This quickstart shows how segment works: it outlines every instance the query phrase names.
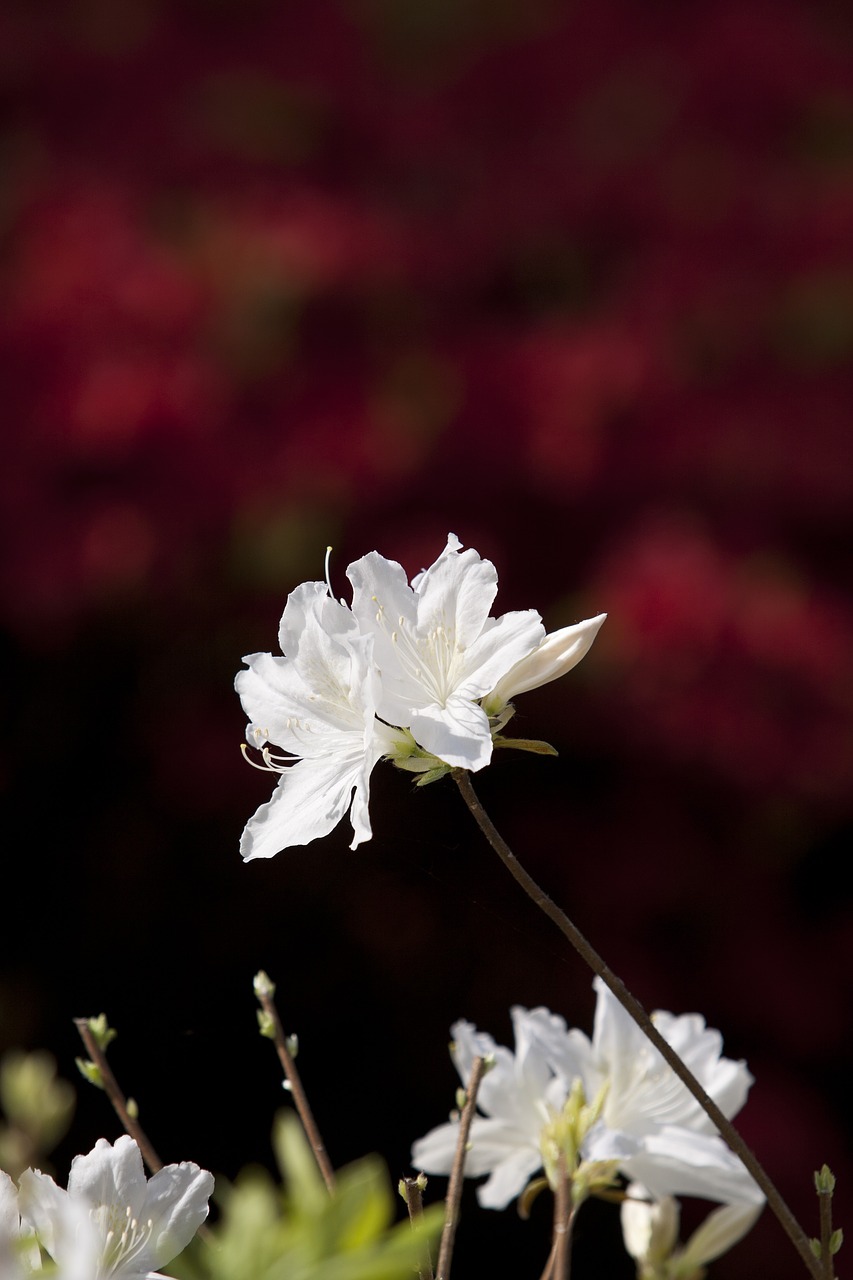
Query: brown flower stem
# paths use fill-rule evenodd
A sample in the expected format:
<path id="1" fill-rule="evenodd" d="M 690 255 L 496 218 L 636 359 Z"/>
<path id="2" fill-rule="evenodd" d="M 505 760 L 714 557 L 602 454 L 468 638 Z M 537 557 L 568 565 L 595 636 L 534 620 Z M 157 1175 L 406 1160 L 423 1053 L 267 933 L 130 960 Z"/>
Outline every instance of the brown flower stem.
<path id="1" fill-rule="evenodd" d="M 125 1130 L 136 1142 L 150 1173 L 154 1174 L 163 1168 L 163 1164 L 145 1133 L 136 1119 L 132 1117 L 128 1109 L 127 1101 L 110 1067 L 105 1054 L 98 1044 L 89 1026 L 89 1018 L 75 1018 L 74 1023 L 80 1035 L 90 1059 L 98 1069 L 104 1090 L 121 1122 Z"/>
<path id="2" fill-rule="evenodd" d="M 408 1210 L 410 1220 L 413 1227 L 417 1226 L 423 1218 L 422 1182 L 417 1178 L 404 1177 L 400 1183 L 400 1188 Z M 428 1243 L 424 1243 L 424 1254 L 418 1270 L 418 1280 L 434 1280 Z"/>
<path id="3" fill-rule="evenodd" d="M 826 1274 L 820 1261 L 812 1252 L 806 1235 L 773 1182 L 742 1137 L 660 1033 L 645 1009 L 613 972 L 576 926 L 533 879 L 519 862 L 490 819 L 474 792 L 468 772 L 457 768 L 451 774 L 479 827 L 510 873 L 532 900 L 556 925 L 586 963 L 605 984 L 672 1069 L 709 1117 L 730 1149 L 739 1157 L 766 1197 L 769 1206 L 795 1247 L 813 1280 L 825 1280 Z"/>
<path id="4" fill-rule="evenodd" d="M 462 1110 L 456 1149 L 449 1180 L 445 1209 L 445 1219 L 440 1244 L 438 1262 L 436 1270 L 436 1280 L 449 1280 L 452 1255 L 458 1221 L 464 1171 L 469 1135 L 475 1111 L 478 1089 L 485 1070 L 485 1060 L 475 1056 L 467 1086 L 465 1105 Z"/>
<path id="5" fill-rule="evenodd" d="M 552 1274 L 554 1280 L 570 1280 L 571 1254 L 571 1233 L 574 1216 L 574 1210 L 571 1197 L 571 1187 L 566 1166 L 565 1156 L 561 1155 L 558 1166 L 558 1183 L 555 1195 L 554 1226 L 554 1262 Z"/>
<path id="6" fill-rule="evenodd" d="M 256 987 L 256 995 L 271 1025 L 275 1047 L 297 1111 L 321 1173 L 330 1194 L 335 1190 L 335 1174 L 312 1112 L 293 1057 L 288 1048 L 287 1041 L 272 994 Z"/>

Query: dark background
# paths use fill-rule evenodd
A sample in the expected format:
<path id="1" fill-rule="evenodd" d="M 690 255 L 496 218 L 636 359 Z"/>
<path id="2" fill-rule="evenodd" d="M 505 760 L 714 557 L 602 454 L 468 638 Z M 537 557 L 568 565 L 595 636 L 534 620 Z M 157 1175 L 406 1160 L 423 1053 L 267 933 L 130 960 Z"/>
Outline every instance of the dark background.
<path id="1" fill-rule="evenodd" d="M 521 857 L 648 1006 L 703 1013 L 757 1077 L 741 1128 L 809 1230 L 817 1229 L 810 1174 L 826 1159 L 840 1177 L 836 1220 L 849 1224 L 851 1016 L 850 784 L 853 755 L 850 423 L 853 341 L 853 22 L 840 3 L 498 0 L 129 0 L 11 1 L 0 16 L 3 457 L 0 574 L 5 871 L 0 910 L 0 1046 L 49 1047 L 73 1079 L 74 1016 L 106 1011 L 121 1033 L 110 1056 L 164 1160 L 191 1159 L 229 1176 L 250 1159 L 268 1162 L 271 1115 L 283 1100 L 274 1053 L 256 1034 L 252 976 L 262 966 L 277 980 L 283 1021 L 301 1036 L 300 1067 L 335 1163 L 379 1149 L 397 1182 L 413 1139 L 446 1118 L 457 1083 L 446 1052 L 450 1023 L 464 1015 L 506 1043 L 511 1003 L 545 1004 L 591 1031 L 591 979 L 496 863 L 448 781 L 420 790 L 384 764 L 373 773 L 372 842 L 350 853 L 346 823 L 328 840 L 244 867 L 236 851 L 242 824 L 271 788 L 238 755 L 245 721 L 230 686 L 242 653 L 272 648 L 287 591 L 321 572 L 327 543 L 339 592 L 347 563 L 375 547 L 413 572 L 435 559 L 451 529 L 499 566 L 499 609 L 538 607 L 550 629 L 604 610 L 610 615 L 588 659 L 560 683 L 520 699 L 517 731 L 554 742 L 560 760 L 504 756 L 475 780 L 488 809 Z M 455 1264 L 461 1278 L 502 1264 L 535 1278 L 548 1248 L 545 1198 L 529 1223 L 480 1210 L 467 1197 Z M 801 1265 L 768 1214 L 715 1275 L 799 1277 Z M 118 1132 L 102 1096 L 82 1088 L 76 1122 L 55 1164 Z M 578 1223 L 578 1277 L 620 1274 L 588 1209 Z"/>

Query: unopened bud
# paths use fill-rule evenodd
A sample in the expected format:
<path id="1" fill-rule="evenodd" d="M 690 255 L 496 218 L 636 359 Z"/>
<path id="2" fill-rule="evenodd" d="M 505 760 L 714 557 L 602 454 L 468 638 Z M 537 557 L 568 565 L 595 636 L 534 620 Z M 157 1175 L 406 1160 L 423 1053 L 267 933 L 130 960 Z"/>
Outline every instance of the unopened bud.
<path id="1" fill-rule="evenodd" d="M 272 998 L 275 994 L 275 985 L 264 970 L 260 970 L 255 976 L 253 983 L 254 992 L 257 998 L 267 997 Z"/>

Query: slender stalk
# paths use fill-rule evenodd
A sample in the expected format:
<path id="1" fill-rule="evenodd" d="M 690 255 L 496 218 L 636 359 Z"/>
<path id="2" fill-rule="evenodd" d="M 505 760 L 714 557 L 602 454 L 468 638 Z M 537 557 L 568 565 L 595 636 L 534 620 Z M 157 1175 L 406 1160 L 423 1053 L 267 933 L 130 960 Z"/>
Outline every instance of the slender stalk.
<path id="1" fill-rule="evenodd" d="M 820 1191 L 818 1196 L 820 1219 L 820 1263 L 824 1280 L 833 1280 L 834 1274 L 834 1268 L 830 1245 L 832 1233 L 832 1193 Z"/>
<path id="2" fill-rule="evenodd" d="M 475 1111 L 478 1089 L 485 1070 L 485 1060 L 475 1056 L 467 1086 L 466 1099 L 461 1115 L 457 1144 L 449 1180 L 445 1209 L 445 1219 L 440 1244 L 438 1262 L 436 1270 L 436 1280 L 449 1280 L 452 1255 L 458 1221 L 464 1171 L 469 1135 Z"/>
<path id="3" fill-rule="evenodd" d="M 495 827 L 476 795 L 467 771 L 455 768 L 451 774 L 479 827 L 510 873 L 532 900 L 556 925 L 586 963 L 602 980 L 672 1069 L 712 1121 L 731 1150 L 739 1157 L 766 1197 L 768 1204 L 796 1249 L 813 1280 L 826 1280 L 823 1266 L 811 1251 L 808 1238 L 767 1173 L 743 1138 L 660 1033 L 643 1007 L 614 973 L 577 927 L 525 870 Z"/>
<path id="4" fill-rule="evenodd" d="M 415 1227 L 423 1217 L 422 1182 L 423 1174 L 420 1178 L 404 1177 L 400 1183 L 400 1189 L 406 1204 L 412 1226 Z M 423 1257 L 418 1270 L 418 1280 L 434 1280 L 428 1243 L 424 1243 Z"/>
<path id="5" fill-rule="evenodd" d="M 335 1174 L 312 1112 L 293 1057 L 288 1048 L 286 1038 L 271 991 L 261 984 L 255 983 L 255 993 L 265 1013 L 269 1019 L 273 1034 L 272 1038 L 296 1108 L 323 1178 L 330 1193 L 335 1190 Z"/>
<path id="6" fill-rule="evenodd" d="M 121 1090 L 104 1053 L 98 1044 L 89 1026 L 89 1018 L 75 1018 L 74 1022 L 91 1060 L 97 1066 L 104 1089 L 126 1132 L 136 1141 L 146 1165 L 153 1175 L 163 1168 L 163 1164 L 139 1123 L 129 1112 L 126 1098 Z"/>
<path id="7" fill-rule="evenodd" d="M 558 1167 L 558 1182 L 555 1194 L 554 1225 L 554 1260 L 552 1272 L 553 1280 L 570 1280 L 571 1254 L 571 1230 L 573 1222 L 574 1211 L 571 1199 L 571 1188 L 566 1165 L 565 1157 L 561 1155 Z"/>

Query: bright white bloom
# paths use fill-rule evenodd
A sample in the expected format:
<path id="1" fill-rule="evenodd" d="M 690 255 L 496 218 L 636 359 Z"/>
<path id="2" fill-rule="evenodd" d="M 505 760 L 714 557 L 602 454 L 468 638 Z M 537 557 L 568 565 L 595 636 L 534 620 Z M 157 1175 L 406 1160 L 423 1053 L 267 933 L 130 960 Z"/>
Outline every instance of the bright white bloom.
<path id="1" fill-rule="evenodd" d="M 490 717 L 496 715 L 516 696 L 559 678 L 579 663 L 589 650 L 607 614 L 599 615 L 548 634 L 530 654 L 516 663 L 483 700 L 483 708 Z"/>
<path id="2" fill-rule="evenodd" d="M 250 669 L 239 673 L 234 684 L 250 721 L 246 739 L 262 753 L 265 768 L 281 775 L 272 799 L 260 807 L 245 828 L 240 848 L 244 860 L 271 856 L 285 848 L 306 843 L 329 833 L 349 809 L 354 833 L 352 848 L 372 836 L 368 813 L 369 777 L 376 760 L 391 746 L 392 732 L 375 718 L 375 674 L 372 662 L 373 638 L 361 634 L 350 610 L 330 596 L 325 582 L 304 583 L 288 597 L 278 633 L 284 657 L 261 652 L 243 658 Z M 274 744 L 286 754 L 272 754 L 269 744 Z"/>
<path id="3" fill-rule="evenodd" d="M 763 1198 L 748 1173 L 719 1137 L 692 1097 L 599 980 L 595 983 L 598 998 L 593 1041 L 577 1030 L 567 1030 L 564 1020 L 543 1008 L 512 1010 L 517 1049 L 515 1056 L 464 1021 L 455 1025 L 453 1057 L 463 1081 L 467 1080 L 474 1055 L 495 1052 L 499 1068 L 485 1076 L 477 1101 L 483 1115 L 474 1118 L 466 1174 L 492 1174 L 478 1192 L 482 1205 L 500 1209 L 521 1193 L 529 1177 L 545 1163 L 555 1124 L 580 1084 L 587 1105 L 598 1103 L 597 1120 L 584 1132 L 579 1154 L 581 1163 L 611 1167 L 649 1187 L 654 1195 L 692 1194 L 726 1202 L 740 1200 L 759 1205 Z M 721 1040 L 696 1014 L 679 1017 L 661 1013 L 655 1015 L 659 1028 L 728 1117 L 735 1113 L 744 1101 L 751 1078 L 744 1065 L 720 1057 Z M 458 1131 L 454 1123 L 438 1127 L 413 1146 L 413 1164 L 428 1173 L 449 1173 Z"/>
<path id="4" fill-rule="evenodd" d="M 541 1134 L 551 1118 L 561 1110 L 568 1094 L 566 1080 L 554 1074 L 533 1035 L 533 1015 L 518 1006 L 511 1010 L 515 1041 L 515 1053 L 497 1044 L 489 1034 L 478 1031 L 468 1021 L 459 1021 L 452 1026 L 451 1055 L 464 1085 L 468 1083 L 474 1058 L 493 1056 L 495 1065 L 483 1076 L 477 1095 L 478 1114 L 473 1119 L 465 1168 L 466 1176 L 477 1177 L 488 1173 L 491 1177 L 477 1190 L 480 1203 L 488 1208 L 502 1209 L 523 1190 L 531 1176 L 542 1167 Z M 450 1173 L 458 1137 L 458 1122 L 451 1122 L 438 1127 L 412 1145 L 412 1164 L 427 1173 Z"/>
<path id="5" fill-rule="evenodd" d="M 193 1163 L 171 1164 L 146 1181 L 139 1147 L 129 1136 L 123 1136 L 112 1146 L 102 1138 L 88 1155 L 76 1157 L 72 1163 L 66 1192 L 40 1171 L 27 1170 L 20 1179 L 19 1205 L 22 1218 L 36 1233 L 44 1249 L 58 1265 L 63 1280 L 151 1280 L 161 1274 L 155 1269 L 170 1261 L 186 1247 L 206 1217 L 214 1177 Z"/>
<path id="6" fill-rule="evenodd" d="M 705 1266 L 727 1251 L 749 1231 L 761 1211 L 761 1205 L 753 1202 L 725 1204 L 712 1211 L 691 1236 L 686 1245 L 678 1248 L 679 1204 L 674 1198 L 667 1196 L 658 1201 L 650 1200 L 643 1185 L 634 1183 L 629 1186 L 620 1210 L 624 1244 L 627 1251 L 636 1261 L 638 1280 L 696 1280 L 703 1275 Z"/>
<path id="7" fill-rule="evenodd" d="M 353 586 L 353 611 L 364 634 L 374 639 L 374 660 L 380 677 L 376 713 L 390 724 L 408 728 L 419 745 L 450 766 L 478 770 L 489 763 L 492 753 L 492 737 L 487 715 L 479 703 L 513 667 L 537 648 L 544 635 L 539 614 L 534 610 L 507 613 L 496 619 L 489 616 L 497 591 L 497 573 L 492 563 L 483 559 L 471 548 L 463 551 L 457 537 L 449 533 L 446 548 L 431 567 L 415 577 L 410 587 L 401 566 L 373 551 L 351 565 L 347 572 Z"/>
<path id="8" fill-rule="evenodd" d="M 594 980 L 597 999 L 592 1042 L 577 1029 L 567 1033 L 562 1019 L 538 1015 L 537 1026 L 538 1041 L 553 1071 L 568 1077 L 580 1076 L 589 1098 L 608 1085 L 599 1125 L 590 1133 L 586 1154 L 593 1159 L 618 1158 L 621 1172 L 647 1186 L 654 1196 L 688 1194 L 726 1202 L 741 1200 L 761 1203 L 762 1195 L 742 1164 L 719 1137 L 707 1115 L 599 977 Z M 659 1010 L 651 1015 L 658 1029 L 728 1119 L 735 1115 L 745 1102 L 752 1078 L 744 1062 L 722 1057 L 722 1037 L 697 1014 L 676 1016 Z"/>

